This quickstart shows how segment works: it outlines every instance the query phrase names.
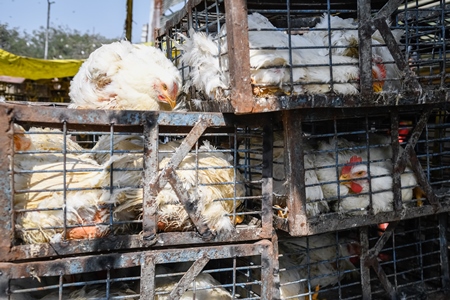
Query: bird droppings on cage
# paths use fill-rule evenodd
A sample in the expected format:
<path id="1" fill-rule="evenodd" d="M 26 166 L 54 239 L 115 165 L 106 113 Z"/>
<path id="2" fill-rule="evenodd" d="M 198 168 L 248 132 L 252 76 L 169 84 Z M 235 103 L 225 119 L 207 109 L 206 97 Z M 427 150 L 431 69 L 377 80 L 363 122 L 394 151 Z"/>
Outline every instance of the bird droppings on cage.
<path id="1" fill-rule="evenodd" d="M 100 299 L 204 299 L 269 299 L 271 290 L 265 287 L 272 286 L 271 271 L 273 267 L 269 258 L 272 254 L 272 244 L 266 241 L 253 244 L 230 245 L 198 248 L 190 248 L 115 254 L 107 254 L 103 256 L 81 256 L 56 260 L 14 264 L 0 263 L 1 273 L 9 279 L 0 292 L 1 297 L 11 299 Z"/>
<path id="2" fill-rule="evenodd" d="M 272 111 L 284 109 L 280 97 L 288 97 L 288 108 L 312 107 L 346 107 L 368 105 L 373 106 L 445 102 L 449 80 L 445 67 L 445 39 L 442 34 L 448 23 L 445 4 L 438 1 L 431 1 L 428 6 L 410 2 L 387 6 L 378 12 L 386 1 L 371 1 L 371 6 L 337 3 L 331 0 L 315 3 L 317 9 L 290 2 L 259 2 L 232 3 L 227 7 L 223 0 L 211 0 L 206 3 L 195 1 L 188 3 L 183 18 L 178 13 L 174 20 L 159 28 L 158 43 L 176 55 L 172 58 L 182 72 L 185 90 L 189 90 L 192 109 L 228 111 L 242 113 Z M 312 98 L 319 101 L 305 101 Z"/>

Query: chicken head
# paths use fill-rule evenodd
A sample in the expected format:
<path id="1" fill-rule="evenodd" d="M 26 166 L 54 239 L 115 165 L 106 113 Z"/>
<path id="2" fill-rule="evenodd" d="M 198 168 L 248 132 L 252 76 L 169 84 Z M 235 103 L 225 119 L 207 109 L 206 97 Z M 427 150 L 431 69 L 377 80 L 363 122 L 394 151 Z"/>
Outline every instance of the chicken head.
<path id="1" fill-rule="evenodd" d="M 363 184 L 368 181 L 367 172 L 367 166 L 362 164 L 362 157 L 355 155 L 350 158 L 348 163 L 342 168 L 339 180 L 342 181 L 342 184 L 348 187 L 350 191 L 357 194 L 362 192 L 363 188 Z"/>
<path id="2" fill-rule="evenodd" d="M 157 94 L 157 98 L 159 102 L 168 103 L 173 110 L 176 105 L 176 103 L 178 92 L 179 90 L 178 85 L 175 81 L 170 84 L 165 84 L 167 83 L 160 81 L 162 80 L 157 80 L 154 84 L 153 89 L 154 87 L 154 90 Z"/>

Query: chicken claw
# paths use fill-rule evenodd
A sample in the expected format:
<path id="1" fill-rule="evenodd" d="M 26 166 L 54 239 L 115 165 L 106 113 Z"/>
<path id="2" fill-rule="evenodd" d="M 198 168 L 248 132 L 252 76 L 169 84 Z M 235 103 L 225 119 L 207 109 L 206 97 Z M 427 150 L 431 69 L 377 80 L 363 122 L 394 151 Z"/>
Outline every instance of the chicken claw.
<path id="1" fill-rule="evenodd" d="M 282 207 L 278 205 L 274 205 L 274 207 L 277 211 L 277 216 L 281 218 L 287 218 L 288 216 L 288 209 L 287 207 L 283 208 Z"/>
<path id="2" fill-rule="evenodd" d="M 419 207 L 423 206 L 423 203 L 422 198 L 426 197 L 425 196 L 425 193 L 422 188 L 418 187 L 415 187 L 413 190 L 414 198 L 417 199 L 416 205 Z"/>

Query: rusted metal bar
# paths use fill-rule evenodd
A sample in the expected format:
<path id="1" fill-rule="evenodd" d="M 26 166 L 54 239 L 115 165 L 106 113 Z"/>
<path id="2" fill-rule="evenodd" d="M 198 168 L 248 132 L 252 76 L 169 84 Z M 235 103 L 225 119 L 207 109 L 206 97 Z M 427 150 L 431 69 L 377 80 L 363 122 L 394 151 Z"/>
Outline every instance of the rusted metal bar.
<path id="1" fill-rule="evenodd" d="M 359 51 L 360 84 L 360 91 L 361 101 L 363 104 L 368 102 L 373 96 L 372 73 L 372 46 L 371 37 L 374 31 L 373 26 L 371 19 L 371 5 L 370 0 L 357 0 L 358 8 L 358 16 L 359 24 L 358 29 Z"/>
<path id="2" fill-rule="evenodd" d="M 168 174 L 174 171 L 182 161 L 210 124 L 205 118 L 199 118 L 199 119 L 190 132 L 185 138 L 180 145 L 177 150 L 170 159 L 168 163 L 158 175 L 154 176 L 150 183 L 150 185 L 155 196 L 162 190 L 167 183 Z"/>
<path id="3" fill-rule="evenodd" d="M 199 198 L 195 199 L 192 198 L 183 186 L 182 182 L 175 172 L 167 173 L 167 178 L 173 190 L 182 204 L 184 208 L 188 214 L 192 222 L 196 227 L 199 234 L 206 240 L 210 240 L 214 238 L 214 234 L 212 233 L 210 229 L 203 220 L 199 210 Z"/>
<path id="4" fill-rule="evenodd" d="M 378 240 L 372 249 L 369 250 L 369 259 L 375 259 L 383 248 L 386 243 L 392 235 L 399 222 L 400 221 L 396 221 L 394 222 L 389 222 L 389 224 L 385 231 L 382 235 Z"/>
<path id="5" fill-rule="evenodd" d="M 155 270 L 156 268 L 153 257 L 150 257 L 143 254 L 141 268 L 141 275 L 140 282 L 146 284 L 140 284 L 140 299 L 155 299 Z"/>
<path id="6" fill-rule="evenodd" d="M 33 245 L 21 245 L 15 246 L 0 255 L 0 261 L 12 261 L 41 258 L 50 257 L 63 257 L 77 254 L 94 253 L 115 250 L 127 250 L 143 248 L 150 245 L 154 248 L 158 248 L 170 246 L 174 246 L 198 244 L 205 244 L 207 241 L 201 238 L 198 233 L 194 231 L 188 232 L 163 232 L 158 234 L 155 241 L 148 242 L 143 240 L 142 235 L 132 235 L 108 236 L 101 239 L 100 243 L 98 239 L 94 240 L 71 240 L 60 243 Z M 259 240 L 261 235 L 262 228 L 240 228 L 238 232 L 233 232 L 226 236 L 221 235 L 217 236 L 214 241 L 221 242 L 245 242 Z"/>
<path id="7" fill-rule="evenodd" d="M 375 13 L 374 18 L 375 19 L 379 19 L 383 18 L 387 19 L 388 18 L 395 12 L 403 1 L 404 0 L 389 0 L 384 6 Z"/>
<path id="8" fill-rule="evenodd" d="M 274 248 L 278 246 L 271 244 L 274 246 L 266 249 L 268 250 L 261 253 L 261 280 L 262 284 L 261 295 L 261 299 L 269 300 L 276 299 L 274 296 L 275 291 L 274 290 L 274 275 L 275 265 L 278 261 L 278 252 L 275 253 Z"/>
<path id="9" fill-rule="evenodd" d="M 147 121 L 144 125 L 143 133 L 144 139 L 144 161 L 143 166 L 144 170 L 143 185 L 143 213 L 142 217 L 143 235 L 143 240 L 146 241 L 152 240 L 156 237 L 157 231 L 157 225 L 156 200 L 150 186 L 149 182 L 159 168 L 158 154 L 159 136 L 159 127 L 147 120 Z"/>
<path id="10" fill-rule="evenodd" d="M 169 296 L 170 299 L 174 299 L 175 300 L 180 299 L 180 298 L 189 287 L 189 286 L 195 279 L 202 270 L 210 260 L 208 257 L 204 256 L 194 262 L 189 269 L 183 276 L 173 289 Z"/>
<path id="11" fill-rule="evenodd" d="M 374 258 L 370 260 L 370 263 L 373 269 L 377 275 L 380 281 L 380 282 L 392 300 L 397 299 L 397 297 L 396 292 L 394 287 L 390 282 L 387 277 L 386 274 L 380 265 L 377 259 L 378 258 Z"/>
<path id="12" fill-rule="evenodd" d="M 448 291 L 450 290 L 450 276 L 448 250 L 448 241 L 447 237 L 448 229 L 448 213 L 442 213 L 438 215 L 439 227 L 440 252 L 440 256 L 441 270 L 442 274 L 441 277 L 442 286 L 443 290 Z"/>
<path id="13" fill-rule="evenodd" d="M 303 235 L 307 228 L 309 223 L 307 220 L 306 209 L 305 179 L 303 144 L 298 141 L 302 141 L 302 121 L 301 116 L 294 111 L 284 111 L 282 115 L 283 121 L 285 148 L 285 165 L 287 180 L 289 184 L 289 189 L 287 202 L 287 206 L 289 209 L 288 221 L 290 234 L 296 236 Z"/>
<path id="14" fill-rule="evenodd" d="M 260 255 L 265 251 L 269 251 L 273 244 L 267 240 L 263 240 L 255 243 L 251 243 L 201 247 L 179 248 L 175 249 L 155 250 L 133 252 L 113 253 L 98 255 L 99 254 L 83 256 L 69 257 L 53 260 L 32 261 L 20 263 L 0 263 L 0 274 L 5 274 L 12 278 L 30 277 L 30 271 L 34 274 L 44 276 L 58 276 L 61 274 L 76 274 L 101 271 L 108 267 L 111 269 L 119 269 L 139 266 L 146 262 L 152 261 L 156 264 L 173 263 L 190 261 L 194 261 L 204 257 L 211 259 L 217 259 Z M 141 260 L 145 257 L 145 261 Z"/>
<path id="15" fill-rule="evenodd" d="M 384 246 L 387 241 L 391 236 L 395 228 L 398 224 L 398 222 L 390 222 L 385 232 L 380 238 L 372 249 L 368 249 L 369 242 L 367 232 L 367 228 L 364 237 L 364 242 L 361 238 L 361 246 L 365 248 L 363 252 L 363 248 L 361 251 L 364 255 L 364 259 L 362 258 L 360 259 L 364 262 L 362 268 L 372 267 L 378 277 L 386 292 L 390 295 L 391 299 L 396 299 L 396 293 L 394 288 L 387 278 L 386 274 L 378 262 L 378 255 Z M 370 299 L 370 294 L 367 295 L 363 293 L 363 299 Z M 370 286 L 370 280 L 367 284 Z M 364 271 L 368 272 L 367 270 Z M 364 284 L 363 289 L 364 291 Z"/>
<path id="16" fill-rule="evenodd" d="M 369 248 L 368 227 L 366 226 L 359 228 L 359 237 L 361 249 L 360 250 L 360 262 L 361 260 L 360 267 L 361 280 L 362 294 L 362 299 L 371 299 L 371 295 L 370 272 L 370 267 L 366 265 L 366 261 L 368 260 L 369 256 Z"/>
<path id="17" fill-rule="evenodd" d="M 1 253 L 9 253 L 14 234 L 12 207 L 13 208 L 12 200 L 13 196 L 12 187 L 12 175 L 10 171 L 10 159 L 13 153 L 13 129 L 12 110 L 7 107 L 0 107 L 0 165 L 0 202 L 2 208 L 0 212 L 0 224 L 2 229 L 0 233 L 0 249 Z"/>
<path id="18" fill-rule="evenodd" d="M 231 93 L 231 103 L 235 109 L 235 114 L 248 113 L 252 112 L 254 104 L 254 98 L 252 93 L 250 71 L 250 61 L 248 33 L 247 5 L 245 0 L 224 0 L 226 13 L 226 20 L 227 40 L 229 63 L 230 84 L 232 88 Z"/>
<path id="19" fill-rule="evenodd" d="M 398 68 L 404 72 L 405 76 L 404 84 L 406 85 L 405 92 L 421 95 L 422 89 L 414 74 L 412 72 L 406 59 L 396 41 L 387 23 L 385 18 L 379 18 L 373 20 L 374 26 L 378 29 L 384 40 L 386 44 L 386 46 L 389 50 Z"/>
<path id="20" fill-rule="evenodd" d="M 426 175 L 420 165 L 420 162 L 415 152 L 412 148 L 410 151 L 409 159 L 411 163 L 411 167 L 413 171 L 417 178 L 417 180 L 421 188 L 424 192 L 428 201 L 429 201 L 435 211 L 439 211 L 442 210 L 443 206 L 440 200 L 444 200 L 438 197 L 433 189 L 433 188 L 428 180 Z"/>
<path id="21" fill-rule="evenodd" d="M 398 161 L 400 153 L 399 132 L 399 122 L 398 110 L 394 107 L 391 112 L 391 140 L 392 158 L 392 162 Z M 401 173 L 394 171 L 392 175 L 393 181 L 392 187 L 394 210 L 398 211 L 402 210 L 402 198 L 401 177 Z"/>
<path id="22" fill-rule="evenodd" d="M 279 257 L 278 238 L 278 234 L 274 233 L 271 240 L 272 242 L 273 248 L 272 255 L 271 259 L 273 264 L 273 273 L 272 271 L 273 276 L 272 280 L 273 282 L 272 287 L 273 285 L 273 291 L 272 295 L 274 300 L 278 300 L 281 298 L 280 291 L 280 284 L 279 263 Z"/>
<path id="23" fill-rule="evenodd" d="M 423 190 L 428 200 L 433 206 L 435 210 L 441 209 L 442 206 L 435 194 L 433 189 L 430 184 L 422 168 L 415 152 L 414 148 L 418 141 L 422 132 L 425 127 L 433 109 L 431 107 L 427 107 L 422 113 L 420 118 L 412 132 L 411 135 L 403 152 L 394 163 L 394 172 L 399 174 L 403 173 L 409 161 L 412 169 L 417 178 L 419 184 Z"/>
<path id="24" fill-rule="evenodd" d="M 273 131 L 272 120 L 273 119 L 269 118 L 269 124 L 263 127 L 263 143 L 262 166 L 262 205 L 261 203 L 262 211 L 261 220 L 263 229 L 261 238 L 267 238 L 271 236 L 273 229 L 272 225 L 273 223 L 273 214 L 272 210 L 273 198 Z"/>

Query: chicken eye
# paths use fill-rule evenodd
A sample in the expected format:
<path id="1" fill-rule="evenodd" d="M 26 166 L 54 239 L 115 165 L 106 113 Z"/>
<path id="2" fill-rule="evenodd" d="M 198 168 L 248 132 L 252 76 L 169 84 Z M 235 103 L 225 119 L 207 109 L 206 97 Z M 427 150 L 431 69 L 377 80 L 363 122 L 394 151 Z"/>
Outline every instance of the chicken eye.
<path id="1" fill-rule="evenodd" d="M 360 171 L 356 173 L 358 174 L 356 175 L 360 176 L 363 176 L 365 172 L 364 171 Z"/>
<path id="2" fill-rule="evenodd" d="M 162 86 L 163 90 L 167 90 L 167 85 L 166 84 L 162 84 Z"/>

